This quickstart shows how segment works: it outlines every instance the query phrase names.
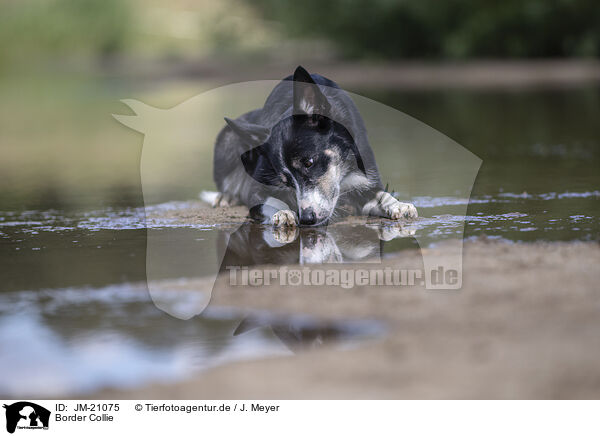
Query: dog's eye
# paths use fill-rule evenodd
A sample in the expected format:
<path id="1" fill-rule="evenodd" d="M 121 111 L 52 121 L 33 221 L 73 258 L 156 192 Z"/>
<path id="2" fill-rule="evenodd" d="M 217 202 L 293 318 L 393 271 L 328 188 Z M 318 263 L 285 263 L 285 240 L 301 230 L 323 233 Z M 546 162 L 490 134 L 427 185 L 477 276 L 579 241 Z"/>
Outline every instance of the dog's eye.
<path id="1" fill-rule="evenodd" d="M 304 161 L 304 165 L 306 168 L 310 168 L 314 163 L 314 159 L 313 158 L 309 158 Z"/>

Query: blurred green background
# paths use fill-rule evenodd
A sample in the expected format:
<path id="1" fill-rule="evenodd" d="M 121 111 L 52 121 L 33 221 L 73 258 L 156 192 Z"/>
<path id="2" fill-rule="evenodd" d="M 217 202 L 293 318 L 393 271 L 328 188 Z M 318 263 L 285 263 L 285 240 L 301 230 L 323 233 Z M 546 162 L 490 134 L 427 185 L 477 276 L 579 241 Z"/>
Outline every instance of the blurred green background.
<path id="1" fill-rule="evenodd" d="M 129 113 L 118 100 L 131 97 L 165 109 L 214 86 L 254 79 L 278 79 L 292 72 L 298 63 L 331 77 L 347 89 L 385 102 L 433 126 L 484 158 L 479 184 L 482 194 L 501 187 L 508 176 L 514 189 L 550 175 L 557 184 L 585 188 L 597 183 L 586 168 L 584 184 L 568 183 L 573 171 L 598 164 L 600 100 L 597 57 L 600 53 L 600 6 L 593 0 L 510 0 L 502 2 L 463 0 L 347 1 L 203 0 L 4 0 L 0 1 L 0 210 L 11 210 L 141 205 L 139 160 L 143 137 L 112 120 L 111 113 Z M 197 145 L 211 152 L 213 143 Z M 525 171 L 533 162 L 537 174 Z"/>
<path id="2" fill-rule="evenodd" d="M 507 0 L 501 1 L 479 0 L 406 0 L 402 1 L 378 0 L 336 0 L 325 2 L 310 0 L 300 2 L 271 0 L 252 0 L 266 16 L 281 22 L 291 35 L 298 37 L 309 34 L 332 40 L 343 55 L 361 58 L 396 58 L 403 57 L 422 58 L 509 57 L 597 56 L 600 52 L 599 26 L 600 22 L 600 9 L 594 0 Z"/>

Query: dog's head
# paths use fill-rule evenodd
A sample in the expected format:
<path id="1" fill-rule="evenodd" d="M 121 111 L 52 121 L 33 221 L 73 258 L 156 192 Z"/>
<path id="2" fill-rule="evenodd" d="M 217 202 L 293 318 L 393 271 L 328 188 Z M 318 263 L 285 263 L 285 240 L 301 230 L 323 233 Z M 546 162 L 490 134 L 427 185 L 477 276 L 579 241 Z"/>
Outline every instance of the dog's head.
<path id="1" fill-rule="evenodd" d="M 300 223 L 304 225 L 319 225 L 327 222 L 333 213 L 344 186 L 343 181 L 353 174 L 365 178 L 365 169 L 353 137 L 345 127 L 328 116 L 331 112 L 331 105 L 308 72 L 299 66 L 293 76 L 293 116 L 283 119 L 270 129 L 236 120 L 225 119 L 233 131 L 252 148 L 241 156 L 246 171 L 256 180 L 266 185 L 293 191 L 297 206 Z"/>

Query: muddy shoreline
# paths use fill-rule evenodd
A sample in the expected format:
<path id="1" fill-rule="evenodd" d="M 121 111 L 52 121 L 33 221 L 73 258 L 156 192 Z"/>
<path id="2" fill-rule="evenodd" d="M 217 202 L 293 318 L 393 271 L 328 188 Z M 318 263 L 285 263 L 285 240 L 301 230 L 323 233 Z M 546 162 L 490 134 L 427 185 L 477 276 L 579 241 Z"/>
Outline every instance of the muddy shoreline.
<path id="1" fill-rule="evenodd" d="M 230 286 L 225 276 L 219 277 L 212 296 L 211 305 L 268 310 L 277 313 L 314 315 L 320 319 L 373 319 L 382 321 L 389 332 L 381 339 L 367 342 L 356 348 L 340 350 L 326 344 L 291 356 L 232 363 L 200 373 L 181 383 L 152 385 L 130 390 L 104 390 L 92 398 L 215 399 L 408 398 L 600 398 L 600 301 L 599 282 L 600 246 L 597 242 L 533 243 L 506 243 L 482 239 L 464 243 L 463 288 L 457 291 L 431 291 L 419 286 L 392 287 L 378 286 L 356 286 L 350 289 L 331 287 L 284 287 L 276 285 L 258 287 Z M 222 225 L 245 217 L 243 207 L 232 210 L 189 212 L 173 219 L 196 219 L 205 212 Z M 410 249 L 383 260 L 382 266 L 401 263 L 404 268 L 421 268 L 421 251 Z M 430 254 L 444 256 L 443 248 L 430 248 Z"/>

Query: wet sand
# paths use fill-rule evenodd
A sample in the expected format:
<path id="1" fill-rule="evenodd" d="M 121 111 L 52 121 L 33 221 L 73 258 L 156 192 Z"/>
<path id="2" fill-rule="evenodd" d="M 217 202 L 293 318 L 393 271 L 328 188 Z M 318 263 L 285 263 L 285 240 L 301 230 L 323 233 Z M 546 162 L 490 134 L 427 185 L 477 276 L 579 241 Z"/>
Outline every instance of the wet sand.
<path id="1" fill-rule="evenodd" d="M 233 363 L 203 372 L 184 382 L 173 384 L 156 384 L 133 390 L 106 390 L 94 398 L 233 399 L 404 398 L 600 398 L 600 269 L 600 243 L 538 243 L 514 244 L 482 239 L 465 243 L 463 285 L 459 291 L 431 291 L 418 286 L 404 287 L 357 286 L 351 289 L 328 287 L 283 287 L 276 285 L 260 287 L 228 287 L 227 277 L 220 277 L 213 293 L 212 305 L 265 309 L 279 313 L 300 313 L 314 315 L 322 319 L 376 319 L 384 322 L 388 332 L 383 338 L 364 343 L 355 348 L 341 350 L 327 344 L 292 356 Z M 186 211 L 171 211 L 172 219 L 209 220 L 221 224 L 244 219 L 244 208 L 209 209 L 199 204 Z M 392 259 L 383 260 L 383 266 L 401 263 L 404 268 L 420 268 L 422 264 L 420 250 L 405 250 Z M 442 248 L 433 248 L 429 254 L 444 256 Z"/>

